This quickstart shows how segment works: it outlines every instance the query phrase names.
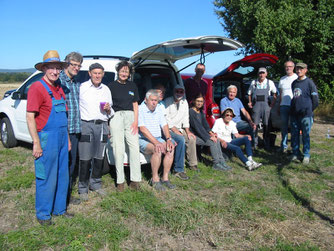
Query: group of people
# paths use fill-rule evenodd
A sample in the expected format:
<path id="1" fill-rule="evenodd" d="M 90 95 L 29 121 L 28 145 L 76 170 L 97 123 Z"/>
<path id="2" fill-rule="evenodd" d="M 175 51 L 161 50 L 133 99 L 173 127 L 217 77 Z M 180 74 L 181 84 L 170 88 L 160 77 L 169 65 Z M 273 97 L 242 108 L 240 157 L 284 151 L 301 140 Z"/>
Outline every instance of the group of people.
<path id="1" fill-rule="evenodd" d="M 66 56 L 65 61 L 61 61 L 58 52 L 52 50 L 45 53 L 42 62 L 36 64 L 34 68 L 44 72 L 42 79 L 32 84 L 28 92 L 27 107 L 27 125 L 33 141 L 33 156 L 35 160 L 36 188 L 36 214 L 38 222 L 43 225 L 52 225 L 52 216 L 74 217 L 67 211 L 68 203 L 77 204 L 87 200 L 89 190 L 103 196 L 107 194 L 102 187 L 103 158 L 106 144 L 110 138 L 115 162 L 117 190 L 121 192 L 125 189 L 124 156 L 126 145 L 129 150 L 130 176 L 130 188 L 136 190 L 140 188 L 141 177 L 140 152 L 150 156 L 152 175 L 151 186 L 158 191 L 175 188 L 168 177 L 172 169 L 175 176 L 183 180 L 189 179 L 185 171 L 185 160 L 187 159 L 189 168 L 198 172 L 197 146 L 208 146 L 211 152 L 214 170 L 227 171 L 232 168 L 226 164 L 222 151 L 233 151 L 250 171 L 262 165 L 252 159 L 252 138 L 256 138 L 256 126 L 260 118 L 267 115 L 263 106 L 271 89 L 270 82 L 259 79 L 250 90 L 250 106 L 256 107 L 252 118 L 235 96 L 237 91 L 236 86 L 230 86 L 228 97 L 221 101 L 222 118 L 217 120 L 212 129 L 208 126 L 203 109 L 207 88 L 202 78 L 206 67 L 202 64 L 198 64 L 195 69 L 196 75 L 186 81 L 184 86 L 176 85 L 173 90 L 173 96 L 164 99 L 165 87 L 160 84 L 147 91 L 144 100 L 140 105 L 137 85 L 129 79 L 134 72 L 133 64 L 122 60 L 116 67 L 117 79 L 111 83 L 103 84 L 104 68 L 100 63 L 91 64 L 88 71 L 90 79 L 83 83 L 78 83 L 75 78 L 80 70 L 83 59 L 81 54 L 73 52 Z M 302 82 L 293 83 L 296 87 L 295 96 L 301 96 L 302 101 L 292 101 L 297 113 L 307 111 L 304 117 L 295 116 L 295 131 L 301 127 L 303 133 L 311 127 L 305 127 L 305 118 L 316 105 L 315 99 L 312 107 L 303 105 L 307 96 L 304 92 L 312 90 L 311 98 L 316 97 L 316 89 L 312 81 L 304 77 L 307 70 L 303 66 L 299 71 L 297 66 L 297 74 L 304 75 L 299 79 L 309 86 L 306 90 Z M 79 159 L 78 182 L 79 199 L 71 197 L 76 159 Z M 240 113 L 244 114 L 255 134 L 244 135 L 238 134 L 238 128 L 245 128 L 246 123 L 241 120 Z M 292 145 L 296 157 L 300 145 L 296 143 Z M 307 139 L 305 135 L 304 149 L 307 155 Z M 245 145 L 246 157 L 242 151 L 240 145 Z M 159 169 L 162 163 L 163 169 L 162 176 L 159 175 Z M 259 87 L 262 82 L 268 83 L 266 87 Z M 261 67 L 258 74 L 267 73 Z M 256 104 L 252 103 L 255 98 Z"/>

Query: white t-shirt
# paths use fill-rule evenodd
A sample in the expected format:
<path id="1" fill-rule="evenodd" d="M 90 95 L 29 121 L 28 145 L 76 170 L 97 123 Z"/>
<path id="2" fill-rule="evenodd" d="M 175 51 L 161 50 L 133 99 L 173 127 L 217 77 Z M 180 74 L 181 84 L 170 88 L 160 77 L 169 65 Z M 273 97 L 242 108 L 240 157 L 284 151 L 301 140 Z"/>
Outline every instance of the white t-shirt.
<path id="1" fill-rule="evenodd" d="M 294 73 L 293 75 L 289 76 L 285 76 L 280 79 L 278 88 L 280 89 L 281 101 L 280 105 L 283 106 L 283 105 L 288 106 L 290 106 L 293 95 L 291 87 L 292 82 L 298 78 L 298 76 Z"/>
<path id="2" fill-rule="evenodd" d="M 238 133 L 238 131 L 236 127 L 236 123 L 232 121 L 230 121 L 228 125 L 226 124 L 225 123 L 222 118 L 220 118 L 216 120 L 212 129 L 213 132 L 217 133 L 218 138 L 219 138 L 227 142 L 231 142 L 232 140 L 232 134 L 234 134 Z"/>

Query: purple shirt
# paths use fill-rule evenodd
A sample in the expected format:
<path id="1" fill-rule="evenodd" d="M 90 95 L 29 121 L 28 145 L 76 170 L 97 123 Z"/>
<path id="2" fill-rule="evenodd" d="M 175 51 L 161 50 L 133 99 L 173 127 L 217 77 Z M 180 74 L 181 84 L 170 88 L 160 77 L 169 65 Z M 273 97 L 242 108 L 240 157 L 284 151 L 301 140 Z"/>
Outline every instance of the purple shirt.
<path id="1" fill-rule="evenodd" d="M 197 83 L 192 77 L 185 80 L 184 85 L 186 94 L 186 98 L 188 102 L 189 105 L 193 99 L 200 93 L 202 93 L 204 100 L 207 92 L 208 86 L 207 82 L 205 80 L 201 79 L 200 83 Z"/>

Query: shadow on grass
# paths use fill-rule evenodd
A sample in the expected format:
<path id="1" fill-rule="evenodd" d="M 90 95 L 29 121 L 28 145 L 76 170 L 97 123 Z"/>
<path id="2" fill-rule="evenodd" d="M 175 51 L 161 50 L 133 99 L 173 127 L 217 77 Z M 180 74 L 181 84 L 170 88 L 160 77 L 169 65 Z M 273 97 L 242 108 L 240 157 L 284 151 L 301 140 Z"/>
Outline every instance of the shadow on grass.
<path id="1" fill-rule="evenodd" d="M 258 156 L 277 166 L 277 174 L 283 186 L 284 187 L 288 190 L 295 199 L 296 200 L 301 203 L 302 206 L 319 217 L 320 219 L 329 223 L 334 226 L 334 220 L 320 212 L 313 207 L 311 205 L 310 201 L 302 196 L 298 194 L 298 192 L 293 189 L 288 180 L 284 178 L 283 169 L 286 168 L 292 168 L 287 166 L 290 164 L 290 160 L 286 156 L 278 158 L 277 157 L 277 153 L 275 152 L 272 153 L 268 152 L 264 152 L 262 151 L 258 153 Z M 321 175 L 322 173 L 320 170 L 316 169 L 311 170 L 311 169 L 306 172 L 308 172 L 313 173 Z"/>

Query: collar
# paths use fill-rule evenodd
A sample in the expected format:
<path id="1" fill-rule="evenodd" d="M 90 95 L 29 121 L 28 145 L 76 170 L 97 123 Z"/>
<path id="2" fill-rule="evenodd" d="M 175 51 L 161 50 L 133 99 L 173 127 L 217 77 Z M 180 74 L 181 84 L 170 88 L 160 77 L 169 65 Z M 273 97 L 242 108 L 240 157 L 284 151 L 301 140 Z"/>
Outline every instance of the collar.
<path id="1" fill-rule="evenodd" d="M 97 89 L 101 89 L 102 87 L 102 81 L 99 86 L 96 87 L 92 82 L 90 78 L 89 80 L 89 84 L 90 83 L 89 87 L 92 87 Z"/>

